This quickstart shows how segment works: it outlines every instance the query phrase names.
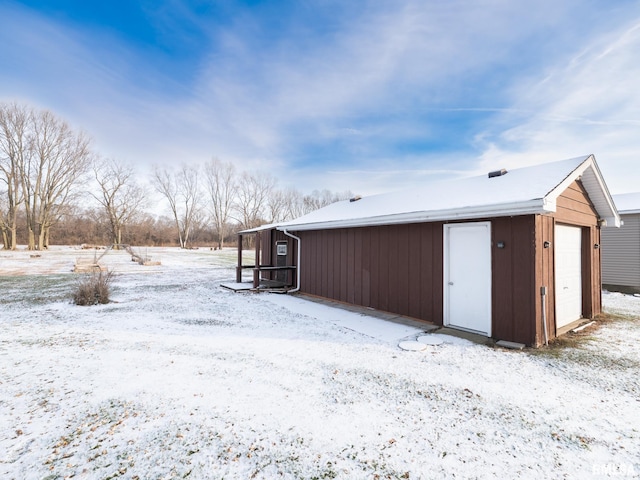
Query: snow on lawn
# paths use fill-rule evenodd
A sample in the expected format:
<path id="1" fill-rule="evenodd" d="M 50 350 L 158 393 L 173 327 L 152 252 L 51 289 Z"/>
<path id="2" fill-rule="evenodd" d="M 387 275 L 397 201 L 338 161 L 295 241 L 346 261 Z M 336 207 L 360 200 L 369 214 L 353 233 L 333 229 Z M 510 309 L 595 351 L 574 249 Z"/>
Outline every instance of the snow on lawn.
<path id="1" fill-rule="evenodd" d="M 219 287 L 220 282 L 234 280 L 235 251 L 152 249 L 144 252 L 163 265 L 143 267 L 131 262 L 126 252 L 109 252 L 102 260 L 116 272 L 112 304 L 81 308 L 68 302 L 77 277 L 69 273 L 77 256 L 94 254 L 60 247 L 35 258 L 24 252 L 0 252 L 0 477 L 22 479 L 87 478 L 91 479 L 254 478 L 602 478 L 640 475 L 640 353 L 640 298 L 611 293 L 602 295 L 607 309 L 628 315 L 628 319 L 604 325 L 575 348 L 517 352 L 492 348 L 441 335 L 445 342 L 417 353 L 398 349 L 398 341 L 421 334 L 414 329 L 286 295 L 235 293 Z"/>

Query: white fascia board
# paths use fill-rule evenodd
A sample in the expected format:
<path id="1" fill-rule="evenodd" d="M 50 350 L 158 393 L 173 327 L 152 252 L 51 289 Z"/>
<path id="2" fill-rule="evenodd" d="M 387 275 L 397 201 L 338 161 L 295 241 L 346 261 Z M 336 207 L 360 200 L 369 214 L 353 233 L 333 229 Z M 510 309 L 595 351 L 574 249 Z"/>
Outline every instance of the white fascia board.
<path id="1" fill-rule="evenodd" d="M 590 197 L 593 195 L 595 199 L 594 203 L 598 212 L 606 221 L 606 226 L 619 228 L 621 225 L 620 215 L 616 208 L 611 195 L 604 181 L 604 179 L 594 158 L 590 166 L 590 171 L 589 180 L 596 182 L 600 189 L 596 192 L 588 191 Z"/>
<path id="2" fill-rule="evenodd" d="M 267 224 L 254 228 L 245 230 L 237 232 L 236 234 L 250 234 L 274 228 L 278 225 L 276 224 Z"/>
<path id="3" fill-rule="evenodd" d="M 555 202 L 560 195 L 575 181 L 580 178 L 583 173 L 588 167 L 593 165 L 594 155 L 590 155 L 587 157 L 555 187 L 551 191 L 547 193 L 546 198 Z"/>
<path id="4" fill-rule="evenodd" d="M 422 211 L 371 217 L 335 220 L 302 224 L 289 224 L 278 226 L 278 230 L 302 231 L 388 225 L 442 221 L 475 219 L 532 214 L 541 214 L 555 211 L 555 202 L 546 202 L 542 199 L 537 199 L 524 202 L 462 208 L 432 211 Z"/>

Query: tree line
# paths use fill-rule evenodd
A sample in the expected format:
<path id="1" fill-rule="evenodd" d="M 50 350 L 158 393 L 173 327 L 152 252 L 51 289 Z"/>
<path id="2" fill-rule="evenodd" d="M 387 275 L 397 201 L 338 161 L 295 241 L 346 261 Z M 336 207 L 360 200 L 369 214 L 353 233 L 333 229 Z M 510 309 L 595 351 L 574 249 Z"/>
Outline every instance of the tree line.
<path id="1" fill-rule="evenodd" d="M 52 240 L 59 244 L 99 243 L 104 244 L 168 245 L 175 244 L 187 249 L 194 244 L 207 244 L 222 248 L 229 237 L 237 230 L 254 228 L 262 224 L 289 220 L 350 196 L 350 192 L 335 193 L 328 190 L 316 191 L 306 195 L 293 188 L 279 189 L 276 178 L 267 173 L 241 171 L 232 163 L 213 158 L 206 162 L 184 164 L 177 167 L 154 166 L 147 182 L 143 181 L 132 166 L 122 161 L 104 157 L 93 149 L 89 137 L 83 132 L 72 129 L 69 124 L 50 112 L 14 103 L 0 103 L 0 229 L 3 247 L 11 251 L 24 242 L 30 250 L 46 249 Z M 151 190 L 156 190 L 168 208 L 169 216 L 157 216 L 148 212 Z"/>

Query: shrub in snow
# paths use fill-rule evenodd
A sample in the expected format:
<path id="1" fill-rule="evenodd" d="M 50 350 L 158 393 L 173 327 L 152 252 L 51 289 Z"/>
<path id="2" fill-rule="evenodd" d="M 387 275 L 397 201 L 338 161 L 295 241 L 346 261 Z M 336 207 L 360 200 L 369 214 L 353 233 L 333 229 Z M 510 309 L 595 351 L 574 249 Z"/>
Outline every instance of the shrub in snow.
<path id="1" fill-rule="evenodd" d="M 105 304 L 109 302 L 110 290 L 110 286 L 113 275 L 111 271 L 99 271 L 86 275 L 78 281 L 76 288 L 73 295 L 73 301 L 76 305 L 80 305 L 84 306 L 88 305 Z"/>

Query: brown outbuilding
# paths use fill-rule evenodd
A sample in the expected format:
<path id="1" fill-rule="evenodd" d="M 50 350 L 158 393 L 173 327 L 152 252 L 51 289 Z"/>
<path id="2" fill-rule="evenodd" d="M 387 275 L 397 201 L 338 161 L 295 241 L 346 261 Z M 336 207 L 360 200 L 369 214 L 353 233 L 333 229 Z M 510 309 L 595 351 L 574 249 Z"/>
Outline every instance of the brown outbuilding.
<path id="1" fill-rule="evenodd" d="M 620 218 L 593 155 L 512 170 L 498 170 L 482 176 L 429 183 L 417 189 L 338 202 L 292 221 L 239 232 L 240 246 L 245 235 L 256 235 L 256 263 L 251 266 L 242 265 L 242 251 L 238 257 L 238 282 L 245 267 L 254 269 L 254 287 L 273 286 L 397 314 L 506 341 L 538 346 L 601 313 L 600 235 L 602 227 L 620 227 Z"/>

